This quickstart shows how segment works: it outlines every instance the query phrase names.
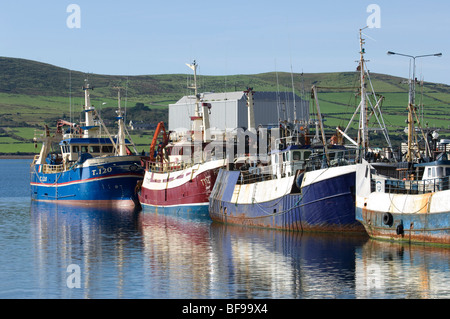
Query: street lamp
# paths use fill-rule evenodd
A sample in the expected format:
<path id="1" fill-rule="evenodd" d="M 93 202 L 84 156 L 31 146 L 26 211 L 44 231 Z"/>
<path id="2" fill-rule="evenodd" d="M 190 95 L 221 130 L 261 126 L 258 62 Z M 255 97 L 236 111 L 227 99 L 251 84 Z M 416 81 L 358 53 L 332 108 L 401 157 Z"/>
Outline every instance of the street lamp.
<path id="1" fill-rule="evenodd" d="M 413 75 L 412 79 L 408 79 L 410 80 L 410 93 L 409 91 L 410 96 L 409 96 L 411 104 L 415 105 L 415 68 L 416 66 L 415 62 L 416 58 L 427 57 L 433 56 L 440 57 L 442 56 L 442 53 L 439 53 L 415 56 L 389 51 L 386 53 L 389 55 L 398 55 L 408 57 L 412 59 L 413 61 Z"/>
<path id="2" fill-rule="evenodd" d="M 390 55 L 398 55 L 408 57 L 413 60 L 413 78 L 409 80 L 409 88 L 408 119 L 408 142 L 407 161 L 410 162 L 412 161 L 412 136 L 414 128 L 413 112 L 415 108 L 415 84 L 416 80 L 415 75 L 415 66 L 416 68 L 415 62 L 416 58 L 435 56 L 437 57 L 441 57 L 443 53 L 439 53 L 415 56 L 409 55 L 388 51 L 387 54 Z"/>

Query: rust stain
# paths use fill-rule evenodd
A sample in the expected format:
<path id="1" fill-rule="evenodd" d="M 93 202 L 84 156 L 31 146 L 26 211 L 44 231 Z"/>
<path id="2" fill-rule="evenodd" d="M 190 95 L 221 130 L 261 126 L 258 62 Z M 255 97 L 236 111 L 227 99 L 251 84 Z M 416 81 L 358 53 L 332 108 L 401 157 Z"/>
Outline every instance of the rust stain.
<path id="1" fill-rule="evenodd" d="M 417 213 L 430 213 L 431 199 L 434 193 L 426 193 L 428 194 L 423 194 L 422 197 L 421 204 L 421 208 L 419 212 Z"/>

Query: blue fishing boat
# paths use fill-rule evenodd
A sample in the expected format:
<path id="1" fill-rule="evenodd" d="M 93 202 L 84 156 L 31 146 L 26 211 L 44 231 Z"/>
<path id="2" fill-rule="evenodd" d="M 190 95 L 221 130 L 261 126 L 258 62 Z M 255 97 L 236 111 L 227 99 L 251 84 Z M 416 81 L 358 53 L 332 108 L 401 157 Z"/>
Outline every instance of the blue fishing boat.
<path id="1" fill-rule="evenodd" d="M 144 172 L 141 162 L 141 156 L 137 155 L 130 151 L 131 141 L 125 138 L 126 129 L 124 125 L 123 112 L 120 106 L 120 90 L 119 94 L 119 107 L 117 113 L 118 132 L 116 136 L 111 135 L 90 101 L 90 87 L 88 83 L 83 87 L 85 94 L 85 103 L 84 107 L 85 121 L 79 125 L 62 120 L 58 121 L 55 133 L 51 133 L 46 125 L 43 136 L 39 139 L 42 143 L 40 154 L 35 156 L 31 165 L 30 180 L 32 200 L 41 201 L 48 201 L 71 204 L 114 206 L 129 206 L 138 203 L 135 191 L 137 182 L 143 179 Z M 62 130 L 68 125 L 67 132 Z"/>
<path id="2" fill-rule="evenodd" d="M 354 153 L 341 148 L 330 149 L 328 155 L 334 157 L 336 166 L 328 169 L 321 169 L 324 162 L 324 154 L 321 148 L 315 148 L 308 145 L 290 145 L 285 148 L 271 153 L 271 165 L 246 169 L 229 170 L 221 169 L 210 197 L 209 209 L 212 220 L 220 222 L 248 226 L 297 231 L 364 231 L 354 217 L 354 205 L 352 189 L 355 180 L 349 180 L 348 176 L 352 174 L 351 165 L 345 165 Z M 315 175 L 316 181 L 308 179 L 307 172 L 311 173 L 322 172 Z M 341 164 L 348 168 L 347 174 L 343 174 Z M 332 175 L 336 175 L 332 183 L 330 182 Z"/>
<path id="3" fill-rule="evenodd" d="M 292 136 L 286 135 L 275 143 L 278 148 L 270 153 L 270 165 L 245 169 L 234 164 L 234 170 L 221 170 L 210 197 L 210 215 L 212 219 L 220 222 L 287 230 L 365 233 L 364 227 L 355 219 L 355 186 L 356 164 L 369 154 L 367 108 L 369 103 L 391 148 L 386 129 L 379 112 L 382 96 L 373 102 L 366 98 L 366 79 L 368 75 L 365 70 L 363 41 L 360 29 L 360 62 L 358 68 L 361 81 L 360 91 L 361 101 L 352 119 L 360 112 L 357 142 L 350 138 L 347 132 L 350 126 L 351 121 L 345 130 L 337 129 L 335 135 L 327 141 L 324 131 L 317 90 L 313 85 L 312 92 L 316 102 L 317 116 L 316 135 L 311 144 L 299 141 L 307 141 L 308 137 L 305 132 L 303 137 L 297 138 L 302 134 L 298 127 L 292 130 Z M 344 137 L 351 141 L 351 145 L 342 145 Z"/>

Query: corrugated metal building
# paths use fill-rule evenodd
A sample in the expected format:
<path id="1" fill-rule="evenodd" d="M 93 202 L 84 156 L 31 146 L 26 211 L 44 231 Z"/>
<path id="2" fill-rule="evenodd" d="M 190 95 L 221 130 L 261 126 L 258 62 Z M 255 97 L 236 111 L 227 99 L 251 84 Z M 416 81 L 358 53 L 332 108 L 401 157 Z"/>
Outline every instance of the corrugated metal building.
<path id="1" fill-rule="evenodd" d="M 246 129 L 248 125 L 247 95 L 241 91 L 239 92 L 211 93 L 201 93 L 202 102 L 211 103 L 210 116 L 210 127 L 223 130 L 227 129 L 242 128 Z M 254 108 L 255 126 L 261 125 L 266 126 L 266 125 L 278 123 L 278 119 L 294 121 L 294 98 L 292 93 L 262 92 L 256 91 L 253 96 Z M 169 104 L 169 131 L 191 129 L 191 123 L 190 116 L 194 116 L 196 96 L 185 96 L 174 104 Z M 295 102 L 297 118 L 300 122 L 309 120 L 309 102 L 301 99 L 299 96 L 295 95 Z"/>

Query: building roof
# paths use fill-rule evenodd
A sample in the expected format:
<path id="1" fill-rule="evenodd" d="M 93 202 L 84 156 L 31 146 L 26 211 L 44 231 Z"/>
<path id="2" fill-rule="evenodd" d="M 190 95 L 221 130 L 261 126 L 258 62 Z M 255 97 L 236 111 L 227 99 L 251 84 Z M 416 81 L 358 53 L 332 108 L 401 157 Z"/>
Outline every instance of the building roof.
<path id="1" fill-rule="evenodd" d="M 236 92 L 224 92 L 220 93 L 210 92 L 201 93 L 203 102 L 220 101 L 232 100 L 234 101 L 244 99 L 246 99 L 244 91 L 238 91 Z M 276 100 L 279 96 L 280 101 L 293 100 L 293 92 L 262 92 L 256 91 L 254 94 L 254 100 Z M 194 94 L 189 96 L 184 96 L 174 104 L 193 104 L 196 100 Z M 299 96 L 295 95 L 296 100 L 299 101 L 302 99 Z"/>

